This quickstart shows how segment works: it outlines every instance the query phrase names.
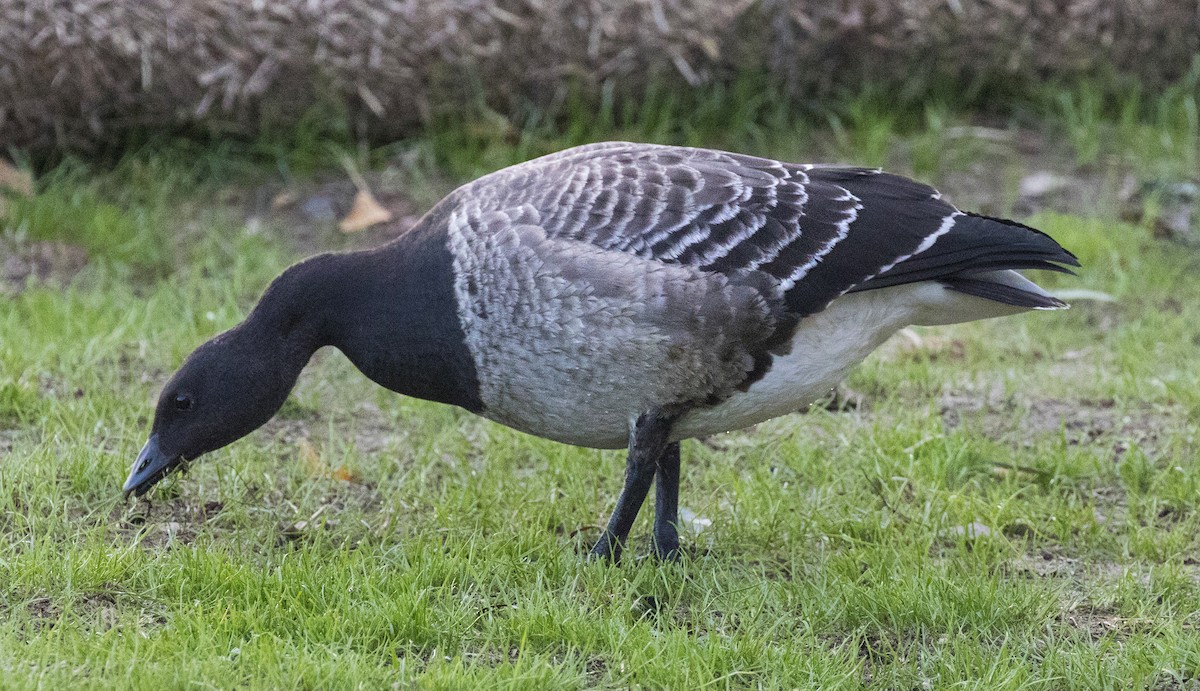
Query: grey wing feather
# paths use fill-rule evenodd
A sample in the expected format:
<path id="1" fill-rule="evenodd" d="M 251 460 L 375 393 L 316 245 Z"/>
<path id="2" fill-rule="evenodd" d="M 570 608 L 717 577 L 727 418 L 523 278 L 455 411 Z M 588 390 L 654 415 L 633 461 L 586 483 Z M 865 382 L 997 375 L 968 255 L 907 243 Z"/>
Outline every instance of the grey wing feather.
<path id="1" fill-rule="evenodd" d="M 581 242 L 670 264 L 680 264 L 732 277 L 763 273 L 779 283 L 788 313 L 798 318 L 819 311 L 845 292 L 994 268 L 1056 268 L 1055 263 L 1077 265 L 1076 259 L 1043 234 L 1022 225 L 961 213 L 931 187 L 874 169 L 794 164 L 713 150 L 614 142 L 572 148 L 501 171 L 468 185 L 469 195 L 490 209 L 509 209 L 526 206 L 536 211 L 548 237 Z"/>
<path id="2" fill-rule="evenodd" d="M 462 289 L 474 297 L 463 316 L 471 350 L 482 358 L 480 372 L 545 370 L 530 387 L 554 382 L 559 372 L 590 362 L 592 367 L 618 366 L 621 372 L 604 380 L 628 382 L 616 396 L 598 389 L 596 400 L 632 398 L 652 406 L 710 403 L 727 397 L 761 365 L 758 344 L 774 335 L 782 315 L 782 297 L 777 283 L 765 276 L 726 276 L 549 235 L 537 210 L 528 204 L 501 211 L 489 211 L 470 200 L 451 214 L 449 222 L 458 279 L 475 287 Z M 518 407 L 523 397 L 516 392 L 488 391 L 487 400 L 505 400 Z M 519 427 L 520 415 L 505 421 Z M 527 360 L 528 353 L 540 353 L 535 361 Z"/>

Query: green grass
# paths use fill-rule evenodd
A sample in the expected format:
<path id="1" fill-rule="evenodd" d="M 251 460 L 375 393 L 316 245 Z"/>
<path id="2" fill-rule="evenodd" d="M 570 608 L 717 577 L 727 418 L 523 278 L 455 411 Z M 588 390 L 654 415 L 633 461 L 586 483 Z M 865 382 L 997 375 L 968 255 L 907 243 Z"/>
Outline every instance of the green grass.
<path id="1" fill-rule="evenodd" d="M 278 420 L 157 488 L 146 503 L 122 503 L 118 487 L 146 434 L 156 391 L 191 348 L 241 319 L 270 278 L 296 257 L 285 227 L 263 233 L 244 228 L 238 204 L 221 204 L 223 181 L 262 178 L 261 151 L 133 156 L 110 172 L 69 168 L 39 181 L 39 196 L 17 203 L 2 227 L 20 242 L 52 238 L 88 247 L 93 261 L 65 287 L 38 283 L 0 297 L 0 687 L 519 688 L 645 687 L 650 688 L 1181 688 L 1200 677 L 1200 469 L 1195 459 L 1200 410 L 1200 255 L 1109 218 L 1043 214 L 1031 220 L 1081 256 L 1081 277 L 1040 276 L 1048 286 L 1106 291 L 1115 302 L 1080 301 L 1068 311 L 917 331 L 920 347 L 898 338 L 854 372 L 847 384 L 864 398 L 858 410 L 787 416 L 750 430 L 686 444 L 681 504 L 712 525 L 685 538 L 687 557 L 678 565 L 633 558 L 614 568 L 581 559 L 620 491 L 622 454 L 571 448 L 526 436 L 449 408 L 389 394 L 364 379 L 336 352 L 319 353 Z M 812 141 L 832 142 L 832 154 L 864 163 L 906 162 L 933 177 L 949 176 L 970 154 L 937 147 L 956 115 L 931 106 L 915 134 L 901 138 L 866 99 L 824 131 L 767 132 L 730 143 L 799 160 Z M 363 167 L 396 160 L 422 200 L 447 183 L 563 143 L 525 130 L 502 134 L 448 129 L 382 152 L 350 152 Z M 311 136 L 305 143 L 272 142 L 274 169 L 288 181 L 346 153 Z M 643 515 L 630 557 L 646 554 L 649 526 Z M 627 118 L 654 119 L 653 104 L 643 114 L 605 115 L 615 130 Z M 678 133 L 658 131 L 637 138 L 674 139 Z M 689 143 L 711 141 L 705 124 Z M 1102 144 L 1096 162 L 1119 157 Z"/>

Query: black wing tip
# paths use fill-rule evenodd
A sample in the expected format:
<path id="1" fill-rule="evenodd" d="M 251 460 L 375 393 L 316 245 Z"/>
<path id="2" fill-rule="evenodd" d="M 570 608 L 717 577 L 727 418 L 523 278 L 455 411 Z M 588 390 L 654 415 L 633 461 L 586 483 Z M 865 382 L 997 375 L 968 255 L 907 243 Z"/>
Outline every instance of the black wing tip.
<path id="1" fill-rule="evenodd" d="M 1064 247 L 1048 234 L 1041 230 L 1015 220 L 968 211 L 962 212 L 965 217 L 979 219 L 1025 230 L 1036 234 L 1052 243 L 1055 250 L 1056 258 L 1049 260 L 1056 263 L 1076 267 L 1082 267 L 1081 263 L 1075 254 Z M 1053 269 L 1068 273 L 1074 275 L 1072 271 L 1065 269 Z"/>
<path id="2" fill-rule="evenodd" d="M 1045 233 L 1020 222 L 968 212 L 954 211 L 957 218 L 953 224 L 936 236 L 931 245 L 852 289 L 863 290 L 979 272 L 1002 270 L 1041 270 L 1076 275 L 1070 267 L 1081 267 L 1078 258 Z"/>

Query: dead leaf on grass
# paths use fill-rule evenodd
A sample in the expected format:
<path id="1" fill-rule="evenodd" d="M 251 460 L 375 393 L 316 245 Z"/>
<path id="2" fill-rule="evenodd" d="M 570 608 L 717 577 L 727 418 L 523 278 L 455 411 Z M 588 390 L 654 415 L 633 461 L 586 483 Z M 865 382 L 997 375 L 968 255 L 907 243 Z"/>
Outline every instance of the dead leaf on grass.
<path id="1" fill-rule="evenodd" d="M 318 451 L 307 439 L 301 439 L 298 445 L 300 455 L 310 476 L 328 478 L 346 482 L 356 482 L 357 476 L 343 465 L 332 468 L 322 460 Z"/>
<path id="2" fill-rule="evenodd" d="M 361 231 L 378 224 L 393 220 L 393 215 L 377 201 L 371 192 L 365 189 L 360 189 L 356 195 L 349 213 L 339 222 L 339 230 L 344 233 L 352 233 Z"/>
<path id="3" fill-rule="evenodd" d="M 370 190 L 365 180 L 349 157 L 343 157 L 342 164 L 358 191 L 353 201 L 350 211 L 339 223 L 339 230 L 344 233 L 352 233 L 364 230 L 374 225 L 387 222 L 393 220 L 393 214 L 379 203 Z"/>

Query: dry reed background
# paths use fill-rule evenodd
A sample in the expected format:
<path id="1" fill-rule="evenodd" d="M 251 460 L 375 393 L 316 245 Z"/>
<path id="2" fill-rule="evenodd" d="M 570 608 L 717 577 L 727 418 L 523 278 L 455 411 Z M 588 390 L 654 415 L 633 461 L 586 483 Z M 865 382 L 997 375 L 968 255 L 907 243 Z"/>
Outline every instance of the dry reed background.
<path id="1" fill-rule="evenodd" d="M 136 131 L 194 128 L 252 136 L 265 127 L 288 127 L 324 98 L 341 105 L 362 133 L 377 139 L 408 135 L 442 110 L 483 103 L 505 114 L 520 105 L 552 107 L 573 87 L 592 97 L 608 83 L 635 97 L 649 79 L 674 80 L 684 89 L 747 72 L 764 74 L 795 100 L 818 99 L 869 81 L 893 93 L 915 93 L 941 82 L 998 100 L 1045 81 L 1086 76 L 1133 81 L 1152 90 L 1185 74 L 1200 49 L 1200 1 L 1187 0 L 401 0 L 368 3 L 349 0 L 0 0 L 0 146 L 41 150 L 86 150 Z"/>

